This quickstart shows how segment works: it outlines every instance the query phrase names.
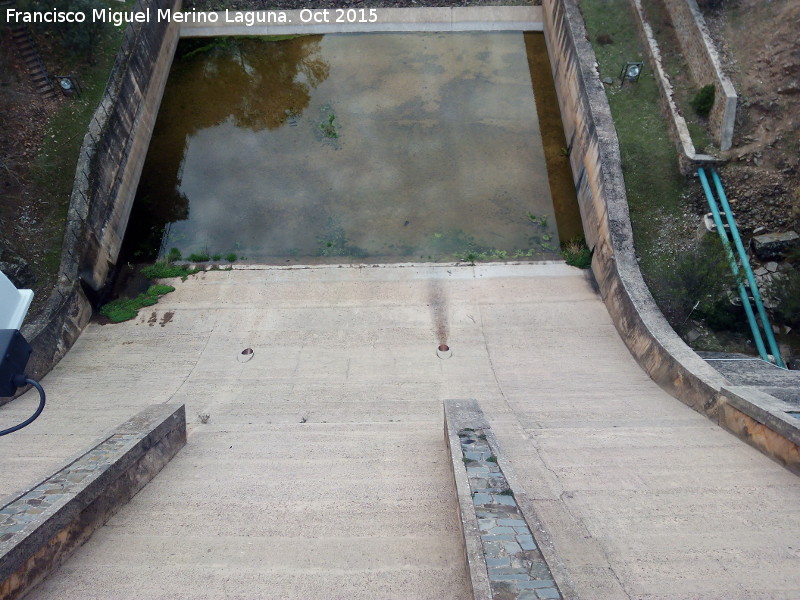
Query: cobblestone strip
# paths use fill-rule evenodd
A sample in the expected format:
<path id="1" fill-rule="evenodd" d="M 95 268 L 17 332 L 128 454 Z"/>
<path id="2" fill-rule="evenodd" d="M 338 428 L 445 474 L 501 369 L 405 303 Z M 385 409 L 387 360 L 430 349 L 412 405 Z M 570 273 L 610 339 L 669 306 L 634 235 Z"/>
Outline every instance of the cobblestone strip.
<path id="1" fill-rule="evenodd" d="M 22 597 L 61 564 L 124 504 L 155 476 L 186 442 L 185 409 L 183 405 L 156 404 L 147 408 L 119 426 L 104 439 L 88 450 L 68 460 L 64 467 L 32 486 L 4 500 L 5 504 L 0 507 L 0 599 L 11 600 Z"/>
<path id="2" fill-rule="evenodd" d="M 109 464 L 123 452 L 138 441 L 141 436 L 132 435 L 113 435 L 89 451 L 77 460 L 24 494 L 14 499 L 4 506 L 0 507 L 0 543 L 8 542 L 16 536 L 25 534 L 24 530 L 28 525 L 41 522 L 44 515 L 55 512 L 74 497 L 75 491 L 84 488 L 89 481 L 106 470 Z"/>
<path id="3" fill-rule="evenodd" d="M 523 516 L 505 477 L 490 447 L 483 429 L 464 428 L 457 432 L 472 494 L 472 499 L 479 527 L 492 593 L 494 600 L 561 600 L 562 596 Z"/>

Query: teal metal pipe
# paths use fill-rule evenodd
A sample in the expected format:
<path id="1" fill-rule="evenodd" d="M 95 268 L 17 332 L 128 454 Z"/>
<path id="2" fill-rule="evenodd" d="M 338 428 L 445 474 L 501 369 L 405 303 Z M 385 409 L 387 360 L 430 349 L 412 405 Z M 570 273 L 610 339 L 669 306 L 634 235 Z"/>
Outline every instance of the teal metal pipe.
<path id="1" fill-rule="evenodd" d="M 766 348 L 745 287 L 729 241 L 727 233 L 722 223 L 721 216 L 703 168 L 698 168 L 698 175 L 707 198 L 708 203 L 727 258 L 736 281 L 739 293 L 758 352 L 763 360 L 770 362 Z"/>
<path id="2" fill-rule="evenodd" d="M 785 369 L 786 366 L 781 357 L 763 301 L 745 250 L 729 204 L 720 179 L 715 169 L 711 168 L 711 172 L 714 183 L 728 222 L 734 242 L 740 257 L 742 266 L 748 281 L 771 352 L 778 366 Z"/>

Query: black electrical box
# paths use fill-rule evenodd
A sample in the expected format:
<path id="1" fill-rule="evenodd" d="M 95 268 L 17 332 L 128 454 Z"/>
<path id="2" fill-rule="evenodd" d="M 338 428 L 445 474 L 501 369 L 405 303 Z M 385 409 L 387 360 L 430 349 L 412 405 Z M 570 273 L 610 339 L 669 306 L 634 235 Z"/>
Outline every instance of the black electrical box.
<path id="1" fill-rule="evenodd" d="M 13 383 L 16 375 L 24 375 L 27 364 L 32 351 L 31 347 L 19 331 L 12 329 L 1 329 L 0 334 L 0 397 L 11 397 L 16 391 L 18 386 Z"/>

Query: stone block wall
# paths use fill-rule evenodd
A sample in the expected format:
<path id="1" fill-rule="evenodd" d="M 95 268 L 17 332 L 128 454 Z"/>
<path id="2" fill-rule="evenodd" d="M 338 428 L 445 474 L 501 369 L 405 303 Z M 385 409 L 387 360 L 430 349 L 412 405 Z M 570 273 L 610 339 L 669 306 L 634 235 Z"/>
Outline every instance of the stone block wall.
<path id="1" fill-rule="evenodd" d="M 721 150 L 729 150 L 732 144 L 737 98 L 733 85 L 722 71 L 718 55 L 706 28 L 704 20 L 695 0 L 663 0 L 671 19 L 685 59 L 698 88 L 712 83 L 715 87 L 715 100 L 709 117 L 710 127 Z"/>

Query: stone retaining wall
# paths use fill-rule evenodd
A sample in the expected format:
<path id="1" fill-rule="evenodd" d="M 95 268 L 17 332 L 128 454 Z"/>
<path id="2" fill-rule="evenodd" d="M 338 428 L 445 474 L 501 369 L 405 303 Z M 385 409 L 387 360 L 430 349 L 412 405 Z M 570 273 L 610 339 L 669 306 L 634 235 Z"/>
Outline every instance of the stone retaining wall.
<path id="1" fill-rule="evenodd" d="M 797 421 L 774 402 L 767 410 L 771 418 L 766 420 L 758 390 L 744 388 L 728 389 L 729 383 L 686 345 L 672 329 L 657 307 L 643 279 L 636 259 L 616 133 L 603 87 L 597 72 L 595 55 L 587 39 L 582 17 L 574 0 L 544 0 L 545 33 L 566 136 L 571 151 L 570 159 L 587 242 L 593 251 L 592 270 L 607 308 L 622 338 L 637 361 L 655 381 L 674 396 L 760 449 L 794 471 L 800 473 Z"/>
<path id="2" fill-rule="evenodd" d="M 79 276 L 92 290 L 99 290 L 104 286 L 109 270 L 116 262 L 125 231 L 179 35 L 179 25 L 154 19 L 149 23 L 137 23 L 128 27 L 103 100 L 91 122 L 79 159 L 72 201 L 80 217 L 86 219 Z M 139 0 L 135 10 L 180 9 L 180 0 Z"/>
<path id="3" fill-rule="evenodd" d="M 68 215 L 57 284 L 41 314 L 23 327 L 22 332 L 34 349 L 26 373 L 37 379 L 44 376 L 70 348 L 91 316 L 92 309 L 82 285 L 98 291 L 104 284 L 110 267 L 116 262 L 169 70 L 178 39 L 179 27 L 173 24 L 130 24 L 115 61 L 106 91 L 93 117 L 81 148 Z M 179 10 L 181 0 L 139 0 L 136 9 L 172 7 Z M 1 405 L 9 399 L 0 399 Z"/>

